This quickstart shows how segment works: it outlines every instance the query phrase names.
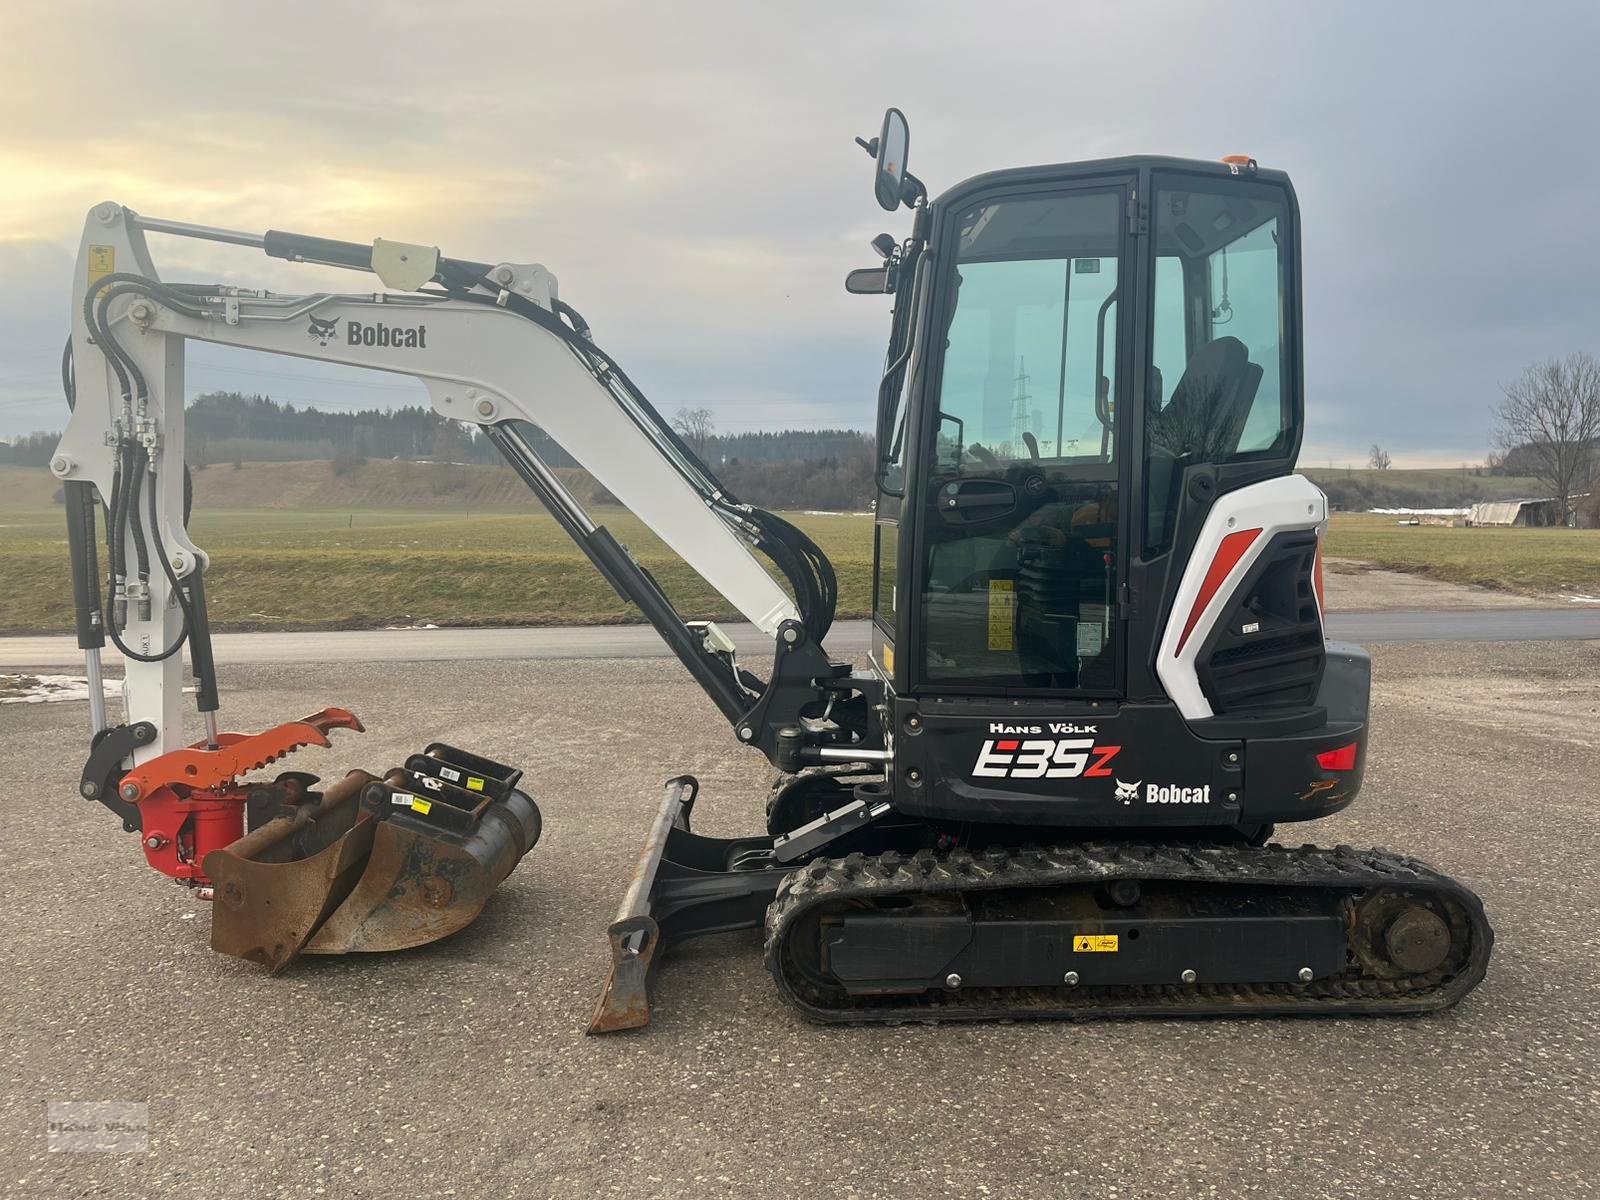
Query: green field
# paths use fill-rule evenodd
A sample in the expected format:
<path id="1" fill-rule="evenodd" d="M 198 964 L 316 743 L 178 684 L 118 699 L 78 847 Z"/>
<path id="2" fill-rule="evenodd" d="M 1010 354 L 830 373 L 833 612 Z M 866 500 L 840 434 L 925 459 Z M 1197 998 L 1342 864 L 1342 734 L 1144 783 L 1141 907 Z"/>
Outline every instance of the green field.
<path id="1" fill-rule="evenodd" d="M 1328 555 L 1360 560 L 1391 569 L 1415 573 L 1455 583 L 1471 584 L 1531 595 L 1569 592 L 1600 597 L 1600 530 L 1549 528 L 1470 528 L 1423 525 L 1400 526 L 1396 517 L 1371 514 L 1334 514 L 1325 546 Z"/>
<path id="2" fill-rule="evenodd" d="M 581 624 L 639 620 L 638 613 L 615 595 L 551 519 L 537 508 L 517 506 L 312 507 L 216 507 L 217 501 L 258 497 L 269 468 L 236 472 L 213 469 L 197 476 L 193 537 L 213 558 L 207 590 L 213 621 L 221 629 L 353 628 L 419 624 Z M 1529 594 L 1568 592 L 1600 596 L 1600 531 L 1549 529 L 1475 529 L 1397 525 L 1394 517 L 1337 513 L 1330 528 L 1327 553 L 1445 580 Z M 71 629 L 70 592 L 62 509 L 49 501 L 54 484 L 45 473 L 0 470 L 0 634 L 67 632 Z M 687 615 L 719 619 L 736 617 L 726 603 L 625 510 L 597 508 L 594 515 L 636 553 Z M 821 544 L 839 572 L 841 616 L 864 615 L 870 606 L 871 522 L 865 516 L 787 514 Z M 326 464 L 317 464 L 314 476 L 326 477 Z M 293 488 L 277 504 L 295 500 Z"/>
<path id="3" fill-rule="evenodd" d="M 190 535 L 213 559 L 207 578 L 207 601 L 218 629 L 360 628 L 410 624 L 582 624 L 640 620 L 638 612 L 619 598 L 549 516 L 533 510 L 462 511 L 221 509 L 194 513 Z M 0 633 L 68 632 L 72 623 L 63 511 L 60 507 L 11 509 L 0 506 Z M 729 619 L 737 614 L 625 509 L 596 509 L 592 515 L 633 551 L 685 613 L 700 618 Z M 788 515 L 817 541 L 834 563 L 840 579 L 839 615 L 863 615 L 870 607 L 871 521 L 863 516 Z"/>

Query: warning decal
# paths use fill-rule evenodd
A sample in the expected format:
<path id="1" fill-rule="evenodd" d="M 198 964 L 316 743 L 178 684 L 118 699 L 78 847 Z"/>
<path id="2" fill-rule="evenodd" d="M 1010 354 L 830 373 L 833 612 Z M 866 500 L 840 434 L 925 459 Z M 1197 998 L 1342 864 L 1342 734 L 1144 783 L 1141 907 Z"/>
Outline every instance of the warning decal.
<path id="1" fill-rule="evenodd" d="M 1014 581 L 1009 579 L 990 579 L 988 594 L 988 649 L 992 651 L 1009 651 L 1014 649 L 1014 614 L 1015 604 Z"/>
<path id="2" fill-rule="evenodd" d="M 1073 939 L 1073 952 L 1078 953 L 1116 953 L 1119 949 L 1119 936 L 1114 934 L 1104 934 L 1102 935 L 1076 935 Z"/>

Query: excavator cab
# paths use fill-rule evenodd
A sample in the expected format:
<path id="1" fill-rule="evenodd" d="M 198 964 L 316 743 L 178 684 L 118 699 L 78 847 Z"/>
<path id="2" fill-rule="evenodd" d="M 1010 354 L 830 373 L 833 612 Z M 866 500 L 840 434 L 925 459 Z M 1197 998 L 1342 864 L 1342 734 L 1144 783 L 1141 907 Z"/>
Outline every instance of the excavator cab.
<path id="1" fill-rule="evenodd" d="M 872 659 L 890 692 L 897 738 L 893 801 L 900 811 L 963 821 L 1011 821 L 1060 827 L 1195 826 L 1257 838 L 1275 821 L 1321 816 L 1354 798 L 1358 770 L 1323 788 L 1316 752 L 1364 745 L 1367 664 L 1359 650 L 1327 651 L 1321 627 L 1317 548 L 1326 505 L 1316 488 L 1291 473 L 1302 435 L 1298 209 L 1288 177 L 1243 157 L 1212 163 L 1156 158 L 1128 158 L 982 174 L 929 202 L 911 188 L 918 230 L 890 256 L 897 306 L 879 408 Z M 1257 737 L 1307 739 L 1299 754 L 1279 749 L 1245 763 L 1245 743 Z M 1231 509 L 1261 483 L 1277 490 L 1262 512 Z M 1221 534 L 1202 536 L 1214 514 Z"/>

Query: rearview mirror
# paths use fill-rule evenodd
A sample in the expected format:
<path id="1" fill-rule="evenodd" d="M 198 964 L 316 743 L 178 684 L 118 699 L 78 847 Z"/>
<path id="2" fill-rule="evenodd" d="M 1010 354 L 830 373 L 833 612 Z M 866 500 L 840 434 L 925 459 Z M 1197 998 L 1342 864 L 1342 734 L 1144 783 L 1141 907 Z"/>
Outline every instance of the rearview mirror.
<path id="1" fill-rule="evenodd" d="M 891 272 L 887 267 L 853 269 L 847 276 L 845 282 L 845 290 L 851 294 L 891 294 L 894 290 Z"/>
<path id="2" fill-rule="evenodd" d="M 899 109 L 891 107 L 886 111 L 876 150 L 875 196 L 881 207 L 890 212 L 896 211 L 900 207 L 904 191 L 909 135 L 906 119 Z"/>

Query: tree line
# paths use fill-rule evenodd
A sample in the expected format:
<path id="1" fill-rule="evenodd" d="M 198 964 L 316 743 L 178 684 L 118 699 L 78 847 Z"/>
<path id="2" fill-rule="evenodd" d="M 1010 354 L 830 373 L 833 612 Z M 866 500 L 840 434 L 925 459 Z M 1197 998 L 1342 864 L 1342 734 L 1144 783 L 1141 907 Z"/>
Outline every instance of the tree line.
<path id="1" fill-rule="evenodd" d="M 280 403 L 267 395 L 215 390 L 193 398 L 186 410 L 186 457 L 192 468 L 251 462 L 331 460 L 339 470 L 369 460 L 397 459 L 467 464 L 501 464 L 499 452 L 476 428 L 443 417 L 423 406 L 340 412 Z M 696 453 L 737 497 L 770 508 L 864 509 L 872 498 L 872 438 L 859 432 L 839 429 L 718 433 L 709 410 L 682 410 L 672 423 Z M 47 466 L 60 434 L 39 432 L 0 445 L 0 463 L 24 466 Z M 553 468 L 578 468 L 576 460 L 535 426 L 523 428 L 538 454 Z"/>

